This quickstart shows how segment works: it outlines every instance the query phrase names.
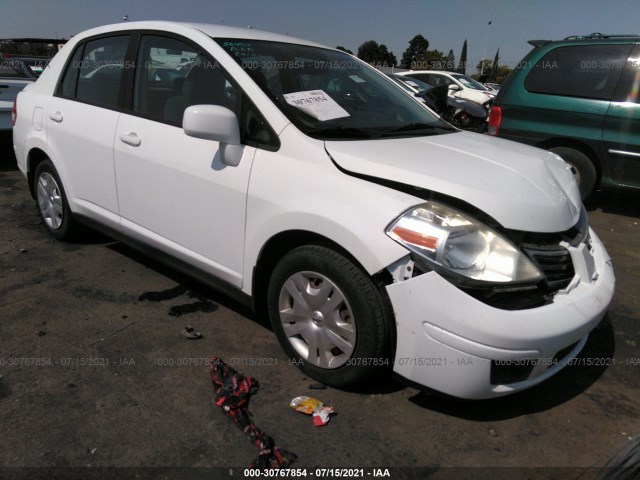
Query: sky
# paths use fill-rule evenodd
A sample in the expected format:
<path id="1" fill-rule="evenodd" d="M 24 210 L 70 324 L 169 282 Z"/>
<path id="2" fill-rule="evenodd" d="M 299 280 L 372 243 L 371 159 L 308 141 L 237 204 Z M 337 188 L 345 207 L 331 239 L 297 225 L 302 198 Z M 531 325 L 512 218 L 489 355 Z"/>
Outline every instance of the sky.
<path id="1" fill-rule="evenodd" d="M 307 39 L 333 47 L 341 45 L 356 53 L 359 46 L 369 39 L 388 46 L 399 61 L 411 38 L 419 33 L 429 40 L 430 49 L 439 49 L 446 55 L 452 48 L 457 63 L 465 38 L 468 42 L 468 64 L 475 66 L 483 57 L 492 59 L 500 48 L 500 65 L 516 65 L 532 47 L 526 41 L 533 39 L 560 39 L 570 35 L 585 34 L 596 32 L 612 34 L 640 34 L 640 0 L 340 0 L 30 0 L 0 0 L 0 38 L 33 37 L 69 37 L 91 27 L 122 22 L 125 15 L 133 20 L 162 20 L 189 21 L 255 28 Z M 471 68 L 467 74 L 475 73 Z"/>

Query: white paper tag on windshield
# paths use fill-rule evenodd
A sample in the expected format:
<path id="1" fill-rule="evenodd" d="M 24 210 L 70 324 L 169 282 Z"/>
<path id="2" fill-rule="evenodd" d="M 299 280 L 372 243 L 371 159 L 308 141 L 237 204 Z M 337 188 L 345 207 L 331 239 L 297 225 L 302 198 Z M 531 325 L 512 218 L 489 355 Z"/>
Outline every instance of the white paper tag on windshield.
<path id="1" fill-rule="evenodd" d="M 284 94 L 285 101 L 289 104 L 297 108 L 320 121 L 324 121 L 337 118 L 348 117 L 349 113 L 345 110 L 326 93 L 322 90 L 313 90 L 311 91 L 304 91 L 287 94 Z"/>

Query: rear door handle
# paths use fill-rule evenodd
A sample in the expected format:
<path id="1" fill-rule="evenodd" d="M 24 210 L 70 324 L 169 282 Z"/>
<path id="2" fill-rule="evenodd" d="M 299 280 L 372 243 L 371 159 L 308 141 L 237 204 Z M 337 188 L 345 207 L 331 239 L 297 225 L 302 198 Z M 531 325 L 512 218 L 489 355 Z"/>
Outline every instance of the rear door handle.
<path id="1" fill-rule="evenodd" d="M 56 111 L 49 114 L 50 119 L 57 123 L 58 123 L 62 122 L 63 118 L 63 116 L 61 112 L 60 111 Z"/>
<path id="2" fill-rule="evenodd" d="M 141 144 L 141 140 L 137 135 L 136 133 L 132 132 L 128 133 L 121 133 L 119 137 L 122 142 L 131 146 L 137 147 Z"/>

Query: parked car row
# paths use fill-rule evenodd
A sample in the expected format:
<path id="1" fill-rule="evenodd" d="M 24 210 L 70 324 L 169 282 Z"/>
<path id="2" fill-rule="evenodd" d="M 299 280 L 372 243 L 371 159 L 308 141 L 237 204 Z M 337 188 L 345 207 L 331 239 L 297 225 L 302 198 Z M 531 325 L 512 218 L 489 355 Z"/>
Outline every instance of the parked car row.
<path id="1" fill-rule="evenodd" d="M 434 87 L 421 81 L 405 75 L 389 74 L 387 75 L 410 94 L 420 98 L 424 101 L 426 105 L 437 113 L 449 123 L 452 125 L 465 130 L 481 133 L 487 130 L 487 119 L 488 113 L 486 109 L 481 105 L 471 101 L 449 95 L 450 90 L 444 85 L 438 87 Z"/>
<path id="2" fill-rule="evenodd" d="M 495 92 L 482 84 L 463 74 L 454 72 L 421 70 L 400 72 L 397 75 L 405 75 L 422 81 L 434 87 L 442 86 L 446 86 L 450 91 L 453 96 L 469 100 L 484 106 L 488 111 L 491 102 L 495 96 Z"/>
<path id="3" fill-rule="evenodd" d="M 84 226 L 94 227 L 224 291 L 268 318 L 285 352 L 310 376 L 336 388 L 359 383 L 388 371 L 413 385 L 464 398 L 491 398 L 530 388 L 558 372 L 578 354 L 607 309 L 614 291 L 614 274 L 606 249 L 590 226 L 569 166 L 554 153 L 454 128 L 375 69 L 343 52 L 289 36 L 222 26 L 160 22 L 132 22 L 93 29 L 72 37 L 37 80 L 19 93 L 15 104 L 14 147 L 19 168 L 25 176 L 45 227 L 57 240 L 78 239 Z M 179 65 L 168 75 L 169 63 Z"/>

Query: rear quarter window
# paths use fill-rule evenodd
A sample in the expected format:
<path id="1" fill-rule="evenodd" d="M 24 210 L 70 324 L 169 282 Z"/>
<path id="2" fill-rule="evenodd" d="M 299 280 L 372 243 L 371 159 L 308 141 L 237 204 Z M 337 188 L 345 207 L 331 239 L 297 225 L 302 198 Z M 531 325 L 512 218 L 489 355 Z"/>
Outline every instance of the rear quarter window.
<path id="1" fill-rule="evenodd" d="M 534 64 L 524 83 L 525 89 L 530 92 L 575 97 L 611 100 L 619 79 L 626 65 L 628 56 L 631 49 L 631 45 L 580 45 L 559 47 L 550 51 Z"/>
<path id="2" fill-rule="evenodd" d="M 627 60 L 627 66 L 620 80 L 618 88 L 614 96 L 613 100 L 619 102 L 624 102 L 640 104 L 640 45 L 636 45 L 634 50 Z"/>
<path id="3" fill-rule="evenodd" d="M 125 69 L 125 56 L 129 40 L 129 35 L 106 37 L 88 41 L 77 48 L 67 65 L 62 81 L 58 88 L 58 94 L 64 97 L 78 100 L 84 102 L 109 108 L 117 108 L 119 104 L 120 89 Z"/>

